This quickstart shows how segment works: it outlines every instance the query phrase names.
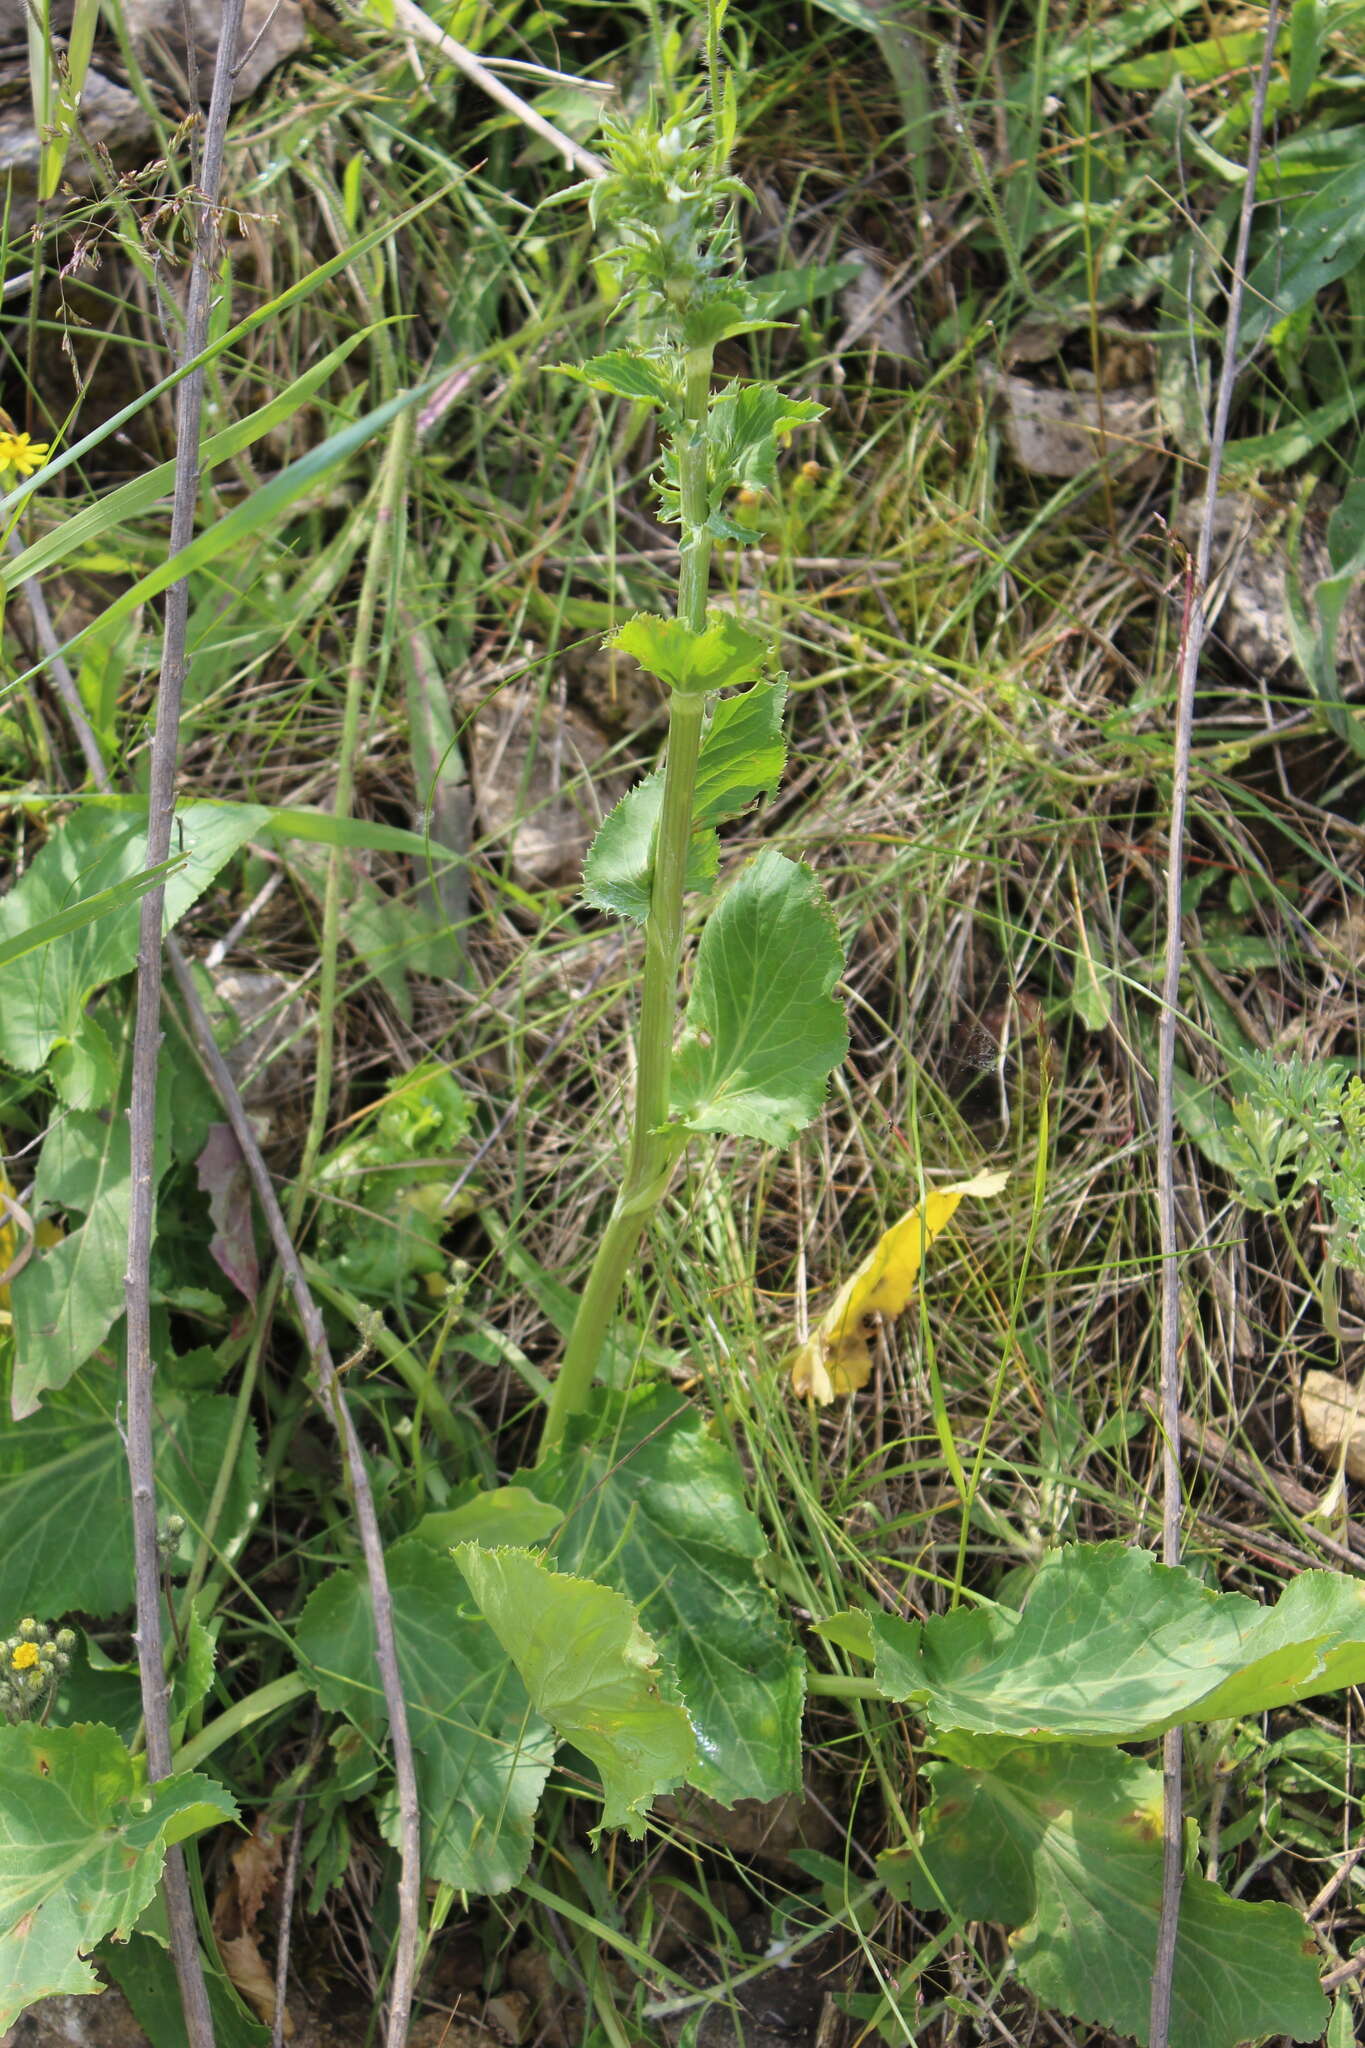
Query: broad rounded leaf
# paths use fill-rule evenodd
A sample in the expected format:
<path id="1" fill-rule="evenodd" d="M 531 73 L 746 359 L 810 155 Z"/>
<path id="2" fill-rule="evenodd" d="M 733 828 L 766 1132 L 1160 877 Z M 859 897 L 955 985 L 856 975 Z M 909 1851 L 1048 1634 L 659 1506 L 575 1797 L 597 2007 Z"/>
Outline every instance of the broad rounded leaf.
<path id="1" fill-rule="evenodd" d="M 697 1763 L 697 1742 L 683 1707 L 662 1700 L 657 1683 L 658 1648 L 641 1628 L 631 1601 L 608 1587 L 555 1571 L 525 1549 L 487 1549 L 465 1542 L 454 1553 L 482 1613 L 519 1672 L 537 1712 L 598 1766 L 604 1793 L 602 1828 L 626 1827 L 636 1837 L 644 1833 L 643 1818 L 653 1797 L 682 1783 Z"/>
<path id="2" fill-rule="evenodd" d="M 1161 1781 L 1158 1773 L 1119 1752 L 1049 1747 L 1012 1750 L 987 1769 L 935 1762 L 925 1769 L 935 1795 L 926 1816 L 921 1846 L 926 1876 L 913 1879 L 913 1895 L 926 1908 L 948 1902 L 965 1920 L 992 1919 L 1017 1929 L 1010 1944 L 1022 1980 L 1040 2000 L 1082 2020 L 1146 2042 L 1161 1893 Z M 1319 1985 L 1315 1943 L 1299 1915 L 1286 1905 L 1237 1902 L 1198 1875 L 1191 1856 L 1182 1891 L 1170 2031 L 1171 2048 L 1226 2048 L 1274 2033 L 1305 2041 L 1321 2034 L 1330 2010 Z"/>
<path id="3" fill-rule="evenodd" d="M 768 641 L 750 632 L 731 614 L 711 609 L 704 632 L 696 634 L 681 621 L 646 613 L 637 614 L 609 637 L 608 644 L 629 654 L 666 686 L 687 694 L 703 694 L 752 681 L 768 655 Z"/>
<path id="4" fill-rule="evenodd" d="M 60 1615 L 74 1610 L 105 1617 L 131 1604 L 134 1592 L 131 1517 L 126 1453 L 112 1419 L 78 1382 L 32 1417 L 4 1432 L 5 1475 L 0 1477 L 0 1615 Z M 191 1530 L 202 1523 L 225 1455 L 236 1403 L 227 1396 L 199 1394 L 192 1400 L 158 1384 L 154 1435 L 159 1499 L 164 1510 L 182 1513 Z M 249 1426 L 242 1443 L 219 1530 L 220 1542 L 235 1531 L 256 1487 L 257 1455 L 254 1432 Z M 91 1392 L 100 1369 L 90 1367 Z"/>
<path id="5" fill-rule="evenodd" d="M 86 1009 L 75 1033 L 55 1047 L 48 1062 L 48 1072 L 59 1095 L 68 1108 L 78 1110 L 98 1109 L 114 1101 L 120 1086 L 122 1060 L 93 1010 Z"/>
<path id="6" fill-rule="evenodd" d="M 770 848 L 743 870 L 705 926 L 698 949 L 693 984 L 673 1073 L 673 1112 L 692 1129 L 718 1131 L 784 1145 L 820 1113 L 829 1077 L 847 1052 L 847 1032 L 841 1006 L 831 993 L 843 969 L 843 951 L 816 877 Z"/>
<path id="7" fill-rule="evenodd" d="M 56 1041 L 77 1036 L 86 1000 L 95 987 L 131 971 L 137 956 L 139 907 L 131 900 L 108 915 L 6 965 L 0 977 L 0 1061 L 27 1073 L 41 1066 Z M 121 812 L 100 804 L 86 804 L 47 840 L 21 879 L 0 902 L 0 940 L 15 937 L 39 921 L 135 876 L 144 864 L 146 811 Z M 192 905 L 231 855 L 269 821 L 269 812 L 257 806 L 191 802 L 179 808 L 171 852 L 188 858 L 166 881 L 164 929 L 169 930 Z"/>
<path id="8" fill-rule="evenodd" d="M 164 1780 L 149 1789 L 116 1732 L 99 1724 L 51 1728 L 22 1723 L 0 1728 L 0 2028 L 7 2026 L 32 2001 L 55 1992 L 98 1992 L 101 1983 L 81 1957 L 109 1933 L 125 1940 L 156 1890 L 167 1846 L 237 1817 L 236 1804 L 220 1786 L 195 1774 Z"/>
<path id="9" fill-rule="evenodd" d="M 554 1735 L 531 1707 L 525 1688 L 489 1626 L 471 1612 L 467 1586 L 455 1562 L 410 1538 L 388 1551 L 387 1562 L 400 1667 L 416 1762 L 426 1874 L 470 1892 L 498 1893 L 514 1885 L 530 1859 L 533 1820 L 553 1757 Z M 322 1705 L 344 1712 L 377 1749 L 386 1741 L 387 1718 L 375 1661 L 372 1610 L 364 1573 L 348 1569 L 326 1580 L 310 1597 L 298 1622 L 298 1646 Z M 380 1811 L 386 1839 L 397 1840 L 397 1818 L 391 1807 Z"/>
<path id="10" fill-rule="evenodd" d="M 450 1508 L 428 1512 L 411 1533 L 435 1549 L 447 1549 L 466 1541 L 490 1547 L 524 1546 L 545 1541 L 557 1530 L 561 1519 L 558 1509 L 547 1506 L 525 1487 L 504 1486 L 473 1492 Z"/>
<path id="11" fill-rule="evenodd" d="M 768 1549 L 759 1523 L 745 1503 L 743 1476 L 731 1450 L 712 1436 L 700 1416 L 673 1393 L 650 1390 L 625 1400 L 599 1391 L 585 1414 L 572 1421 L 562 1450 L 523 1479 L 541 1499 L 558 1505 L 565 1519 L 552 1551 L 556 1566 L 613 1587 L 632 1602 L 661 1656 L 660 1691 L 686 1704 L 701 1756 L 690 1778 L 701 1790 L 727 1803 L 739 1798 L 768 1799 L 801 1789 L 800 1730 L 806 1666 L 775 1599 L 756 1568 Z"/>
<path id="12" fill-rule="evenodd" d="M 876 1643 L 876 1680 L 888 1698 L 914 1703 L 938 1729 L 1085 1743 L 1147 1740 L 1178 1724 L 1257 1714 L 1365 1680 L 1365 1584 L 1321 1570 L 1300 1574 L 1273 1607 L 1213 1591 L 1184 1569 L 1163 1567 L 1148 1553 L 1113 1542 L 1056 1551 L 1040 1569 L 1022 1615 L 997 1607 L 964 1608 L 916 1625 L 879 1613 L 868 1616 Z"/>

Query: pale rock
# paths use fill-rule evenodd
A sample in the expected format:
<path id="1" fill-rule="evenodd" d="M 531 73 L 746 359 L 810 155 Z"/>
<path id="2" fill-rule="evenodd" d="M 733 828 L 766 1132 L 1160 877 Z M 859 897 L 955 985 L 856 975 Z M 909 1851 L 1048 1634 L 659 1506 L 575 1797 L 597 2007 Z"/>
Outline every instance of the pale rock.
<path id="1" fill-rule="evenodd" d="M 996 370 L 992 364 L 982 364 L 978 373 L 982 386 L 1002 418 L 1006 440 L 1018 465 L 1032 474 L 1063 478 L 1081 475 L 1104 459 L 1114 469 L 1150 467 L 1163 448 L 1162 431 L 1154 386 L 1142 385 L 1097 391 L 1083 373 L 1073 373 L 1073 389 L 1054 387 Z"/>
<path id="2" fill-rule="evenodd" d="M 222 16 L 221 0 L 122 0 L 125 24 L 143 62 L 182 89 L 187 81 L 184 19 L 187 12 L 193 29 L 197 67 L 196 90 L 200 102 L 208 102 Z M 307 44 L 310 32 L 299 0 L 246 0 L 238 49 L 241 68 L 234 82 L 233 100 L 250 96 L 276 67 Z"/>

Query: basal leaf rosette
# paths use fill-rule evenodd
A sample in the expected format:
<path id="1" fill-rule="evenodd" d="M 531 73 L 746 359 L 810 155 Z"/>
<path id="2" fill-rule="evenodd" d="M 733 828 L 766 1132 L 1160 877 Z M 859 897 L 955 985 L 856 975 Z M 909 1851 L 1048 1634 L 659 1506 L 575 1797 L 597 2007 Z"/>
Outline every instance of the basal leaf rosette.
<path id="1" fill-rule="evenodd" d="M 97 1367 L 89 1367 L 60 1392 L 49 1394 L 38 1414 L 5 1428 L 0 1466 L 0 1615 L 81 1610 L 100 1617 L 130 1604 L 134 1595 L 131 1524 L 125 1451 L 116 1432 L 110 1428 Z M 227 1396 L 197 1393 L 192 1399 L 168 1384 L 158 1391 L 156 1470 L 159 1499 L 194 1527 L 203 1523 L 232 1431 L 234 1404 Z M 258 1457 L 254 1431 L 249 1427 L 237 1457 L 224 1510 L 224 1527 L 234 1528 L 246 1513 L 256 1484 Z"/>
<path id="2" fill-rule="evenodd" d="M 1039 1998 L 1085 2021 L 1146 2040 L 1161 1895 L 1161 1782 L 1158 1773 L 1114 1746 L 1153 1739 L 1173 1725 L 1258 1715 L 1365 1678 L 1365 1585 L 1327 1572 L 1303 1572 L 1272 1606 L 1209 1588 L 1184 1569 L 1161 1566 L 1150 1554 L 1114 1542 L 1059 1551 L 1041 1566 L 1022 1612 L 989 1605 L 959 1609 L 916 1626 L 876 1611 L 835 1616 L 821 1631 L 853 1655 L 872 1656 L 879 1691 L 916 1709 L 944 1760 L 926 1767 L 935 1797 L 926 1814 L 912 1890 L 918 1901 L 1009 1926 L 1021 1978 Z M 1275 2033 L 1306 2041 L 1319 2035 L 1328 2017 L 1312 1938 L 1291 1908 L 1230 1899 L 1196 1872 L 1193 1839 L 1181 1900 L 1170 2040 L 1175 2048 L 1224 2048 Z"/>
<path id="3" fill-rule="evenodd" d="M 237 1805 L 221 1786 L 195 1774 L 165 1779 L 150 1789 L 115 1730 L 95 1723 L 50 1728 L 23 1723 L 0 1728 L 0 2029 L 9 2025 L 31 2002 L 54 1993 L 94 1993 L 103 1987 L 84 1957 L 109 1934 L 124 1941 L 155 1893 L 167 1848 L 204 1829 L 236 1819 Z"/>
<path id="4" fill-rule="evenodd" d="M 1112 1543 L 1059 1550 L 1041 1566 L 1022 1613 L 996 1606 L 964 1607 L 917 1625 L 877 1612 L 862 1617 L 875 1650 L 875 1679 L 886 1697 L 914 1705 L 937 1730 L 1093 1744 L 1150 1740 L 1174 1725 L 1258 1714 L 1365 1681 L 1365 1583 L 1327 1572 L 1303 1572 L 1269 1608 L 1239 1594 L 1216 1593 L 1182 1568 L 1164 1567 L 1147 1552 Z"/>
<path id="5" fill-rule="evenodd" d="M 628 1600 L 659 1654 L 658 1689 L 663 1698 L 685 1706 L 699 1752 L 687 1776 L 702 1792 L 721 1801 L 775 1798 L 801 1789 L 800 1733 L 806 1665 L 775 1596 L 759 1572 L 769 1550 L 761 1526 L 746 1502 L 743 1475 L 731 1448 L 717 1438 L 698 1413 L 673 1392 L 648 1388 L 626 1398 L 600 1390 L 569 1426 L 563 1448 L 522 1480 L 561 1514 L 552 1560 L 556 1568 L 610 1587 Z"/>
<path id="6" fill-rule="evenodd" d="M 609 1587 L 556 1571 L 529 1550 L 510 1547 L 489 1549 L 465 1542 L 453 1552 L 484 1617 L 516 1667 L 536 1712 L 596 1765 L 604 1792 L 601 1828 L 625 1827 L 636 1838 L 644 1833 L 644 1817 L 653 1798 L 682 1784 L 697 1764 L 697 1741 L 683 1706 L 662 1699 L 658 1684 L 659 1648 L 642 1629 L 633 1603 Z"/>
<path id="7" fill-rule="evenodd" d="M 454 1561 L 415 1537 L 391 1546 L 386 1557 L 399 1662 L 414 1752 L 422 1820 L 423 1870 L 460 1890 L 491 1894 L 507 1890 L 521 1877 L 530 1858 L 534 1818 L 552 1761 L 555 1740 L 487 1622 L 472 1612 L 466 1581 Z M 345 1570 L 324 1581 L 310 1597 L 298 1622 L 298 1646 L 321 1705 L 345 1713 L 379 1755 L 387 1738 L 388 1719 L 378 1679 L 370 1592 L 363 1571 Z M 380 1815 L 386 1839 L 397 1840 L 397 1814 L 386 1805 Z"/>

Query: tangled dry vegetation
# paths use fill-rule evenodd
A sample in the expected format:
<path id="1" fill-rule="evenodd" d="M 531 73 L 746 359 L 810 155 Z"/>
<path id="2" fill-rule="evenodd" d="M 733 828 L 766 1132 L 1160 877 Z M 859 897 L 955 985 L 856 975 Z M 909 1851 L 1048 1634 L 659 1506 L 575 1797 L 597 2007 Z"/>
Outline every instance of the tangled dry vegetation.
<path id="1" fill-rule="evenodd" d="M 1085 23 L 1040 1 L 974 15 L 927 9 L 877 37 L 825 12 L 748 11 L 737 171 L 754 195 L 740 222 L 751 273 L 771 278 L 784 325 L 721 352 L 828 408 L 751 511 L 764 545 L 717 550 L 716 594 L 777 639 L 790 682 L 791 771 L 778 799 L 728 831 L 732 858 L 774 840 L 824 877 L 846 938 L 851 1049 L 822 1123 L 781 1157 L 728 1140 L 670 1198 L 626 1308 L 656 1365 L 713 1406 L 742 1452 L 798 1618 L 831 1611 L 849 1574 L 896 1611 L 934 1612 L 963 1585 L 1000 1596 L 1059 1538 L 1156 1539 L 1154 1057 L 1174 681 L 1207 446 L 1197 420 L 1221 346 L 1226 184 L 1162 122 L 1177 81 L 1183 128 L 1237 159 L 1261 19 L 1254 9 L 1141 32 L 1132 6 Z M 437 1469 L 492 1480 L 524 1461 L 537 1375 L 551 1371 L 625 1132 L 634 941 L 582 906 L 577 875 L 594 825 L 658 752 L 658 697 L 601 634 L 666 589 L 673 549 L 647 488 L 658 450 L 638 414 L 548 374 L 597 345 L 604 316 L 586 225 L 557 165 L 431 57 L 365 19 L 320 15 L 306 49 L 233 115 L 223 218 L 223 323 L 272 307 L 211 371 L 209 431 L 253 412 L 344 342 L 340 374 L 213 475 L 217 519 L 397 387 L 430 377 L 361 698 L 332 1107 L 303 1240 L 331 1314 L 363 1295 L 383 1310 L 383 1335 L 351 1380 L 383 1507 Z M 1313 1562 L 1354 1569 L 1365 1541 L 1336 1468 L 1365 1342 L 1365 1265 L 1343 1195 L 1285 1179 L 1306 1145 L 1273 1080 L 1361 1055 L 1363 611 L 1349 598 L 1333 655 L 1334 696 L 1305 669 L 1306 596 L 1332 568 L 1328 520 L 1361 487 L 1353 424 L 1363 350 L 1359 260 L 1274 334 L 1253 334 L 1233 416 L 1194 741 L 1178 1094 L 1187 1554 L 1222 1585 L 1263 1594 Z M 379 516 L 372 449 L 241 535 L 196 581 L 182 789 L 283 811 L 330 803 L 360 580 Z M 834 1872 L 869 1878 L 890 1808 L 915 1812 L 915 1757 L 891 1708 L 814 1702 L 810 1803 L 751 1834 L 695 1806 L 611 1860 L 611 1886 L 574 1869 L 610 1924 L 704 1979 L 727 1940 L 754 1954 L 774 1911 L 818 1917 Z M 34 291 L 7 304 L 3 402 L 44 438 L 85 434 L 153 382 L 183 251 L 175 199 L 187 177 L 175 88 L 157 84 L 158 152 L 37 225 Z M 282 1187 L 292 1183 L 309 1117 L 326 848 L 279 835 L 250 841 L 182 924 Z M 1350 1862 L 1356 1700 L 1211 1735 L 1191 1763 L 1207 1858 L 1235 1891 L 1310 1906 L 1325 1957 L 1343 1964 L 1364 1932 Z M 831 1923 L 802 1965 L 800 2016 L 770 2023 L 750 2000 L 746 2039 L 1076 2040 L 1011 1984 L 1004 1937 L 887 1905 Z M 166 1216 L 174 1343 L 264 1352 L 258 1422 L 277 1453 L 263 1513 L 225 1583 L 219 1673 L 269 1680 L 259 1609 L 292 1616 L 319 1561 L 345 1548 L 322 1430 L 299 1414 L 294 1330 L 193 1298 L 204 1252 L 190 1225 Z M 792 1401 L 778 1369 L 791 1337 L 921 1183 L 1003 1165 L 1012 1184 L 938 1246 L 924 1313 L 880 1331 L 867 1390 L 820 1413 Z M 527 2042 L 572 2040 L 605 1996 L 549 1893 L 458 1914 L 424 1986 L 435 2041 L 455 2009 Z M 375 1995 L 383 1845 L 355 1816 L 308 1837 L 299 1956 L 305 2004 Z M 42 683 L 0 708 L 11 880 L 84 769 Z M 86 643 L 80 695 L 119 780 L 143 774 L 158 625 L 149 601 Z M 1338 9 L 1310 99 L 1279 106 L 1266 205 L 1329 173 L 1359 105 L 1359 15 Z M 423 1062 L 449 1063 L 474 1107 L 468 1131 L 370 1158 L 359 1198 L 325 1166 Z M 99 620 L 162 544 L 145 510 L 70 553 L 44 587 L 60 640 Z M 24 546 L 173 453 L 168 402 L 155 399 L 25 513 Z M 647 27 L 573 11 L 507 25 L 520 53 L 636 92 L 650 62 Z M 398 1192 L 439 1183 L 439 1256 L 365 1288 L 345 1278 L 355 1215 L 392 1253 Z M 298 1707 L 246 1743 L 238 1779 L 262 1811 L 314 1768 L 320 1742 Z M 0 1102 L 8 1182 L 22 1190 L 44 1110 L 12 1077 Z M 42 660 L 41 630 L 21 596 L 7 614 L 13 674 Z M 1287 1143 L 1267 1180 L 1233 1115 L 1240 1100 Z M 404 1359 L 431 1375 L 441 1417 L 424 1450 Z M 371 827 L 419 832 L 462 862 L 430 865 Z M 1224 37 L 1230 54 L 1181 67 L 1170 53 Z M 291 302 L 280 294 L 336 253 L 336 272 Z M 556 118 L 583 123 L 584 96 L 562 86 Z M 968 1504 L 945 1466 L 945 1435 L 971 1482 Z"/>

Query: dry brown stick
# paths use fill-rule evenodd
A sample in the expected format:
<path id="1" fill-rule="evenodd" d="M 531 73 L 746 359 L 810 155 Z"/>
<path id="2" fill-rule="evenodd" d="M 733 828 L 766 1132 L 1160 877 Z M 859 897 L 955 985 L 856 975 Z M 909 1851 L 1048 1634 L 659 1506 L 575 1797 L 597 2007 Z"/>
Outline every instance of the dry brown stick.
<path id="1" fill-rule="evenodd" d="M 279 1926 L 275 1983 L 275 2007 L 272 2024 L 272 2048 L 283 2048 L 287 2019 L 286 1993 L 290 1955 L 293 1904 L 297 1883 L 304 1811 L 301 1794 L 291 1831 L 284 1883 Z"/>
<path id="2" fill-rule="evenodd" d="M 1320 1981 L 1320 1987 L 1324 1993 L 1330 1994 L 1347 1984 L 1359 1979 L 1365 1972 L 1365 1953 L 1360 1953 L 1324 1974 Z"/>
<path id="3" fill-rule="evenodd" d="M 203 1057 L 248 1167 L 322 1390 L 331 1409 L 350 1480 L 375 1620 L 377 1664 L 390 1725 L 402 1841 L 398 1937 L 389 2005 L 388 2048 L 404 2048 L 419 1950 L 420 1832 L 414 1758 L 398 1661 L 384 1556 L 360 1442 L 346 1410 L 320 1316 L 295 1251 L 261 1151 L 233 1079 L 217 1047 L 187 961 L 174 936 L 167 936 L 166 951 Z M 107 794 L 114 787 L 63 654 L 43 593 L 34 579 L 22 586 L 50 672 L 96 787 Z M 197 2028 L 186 2003 L 187 2035 L 192 2048 L 214 2048 L 181 1852 L 173 1849 L 167 1859 L 168 1916 L 178 1971 L 186 1940 L 190 1966 L 202 1998 L 202 2024 Z M 143 1654 L 142 1564 L 139 1557 L 139 1656 L 143 1675 L 144 1714 L 147 1716 L 149 1772 L 152 1754 L 153 1711 L 147 1710 L 149 1658 Z M 159 1604 L 152 1605 L 152 1632 L 155 1638 L 155 1686 L 162 1724 L 165 1725 L 165 1695 Z M 177 1919 L 172 1895 L 177 1882 L 183 1899 L 181 1947 L 176 1947 Z M 150 1372 L 147 1375 L 145 1419 L 147 1468 L 150 1473 Z M 139 948 L 139 1028 L 142 1021 L 144 944 Z M 191 537 L 196 490 L 192 487 L 189 500 L 191 535 L 177 542 L 173 525 L 172 551 Z M 152 1012 L 152 1090 L 155 1087 L 156 1013 Z M 150 1213 L 142 1274 L 149 1275 Z M 158 1006 L 160 998 L 160 952 L 154 945 Z M 153 1556 L 156 1532 L 154 1491 L 150 1496 Z M 214 170 L 214 192 L 221 174 L 221 136 Z M 183 683 L 184 617 L 182 608 L 180 682 Z M 129 1466 L 133 1459 L 130 1390 Z M 239 18 L 242 0 L 228 0 Z M 134 1485 L 134 1518 L 137 1519 L 138 1496 Z M 169 1731 L 166 1725 L 167 1769 L 169 1769 Z M 197 485 L 197 458 L 190 476 Z M 154 1091 L 149 1116 L 154 1127 Z M 130 1273 L 134 1271 L 130 1230 Z M 169 845 L 170 812 L 165 820 Z M 148 1326 L 146 1356 L 150 1366 Z"/>
<path id="4" fill-rule="evenodd" d="M 1210 431 L 1205 500 L 1194 561 L 1189 567 L 1177 689 L 1164 921 L 1164 964 L 1158 1034 L 1158 1094 L 1156 1136 L 1161 1287 L 1160 1354 L 1163 1502 L 1162 1556 L 1166 1565 L 1178 1565 L 1181 1556 L 1182 1502 L 1180 1467 L 1180 1255 L 1175 1178 L 1175 1058 L 1183 948 L 1182 899 L 1196 681 L 1207 629 L 1203 600 L 1211 558 L 1216 499 L 1237 368 L 1237 345 L 1267 97 L 1277 31 L 1278 0 L 1269 0 L 1261 65 L 1252 105 L 1245 184 L 1229 287 L 1220 375 Z M 1175 1727 L 1163 1737 L 1163 1880 L 1150 2006 L 1149 2048 L 1168 2048 L 1184 1859 L 1182 1731 Z"/>
<path id="5" fill-rule="evenodd" d="M 399 1891 L 400 1915 L 388 2033 L 389 2048 L 401 2048 L 411 2007 L 419 1933 L 420 1872 L 416 1845 L 421 1841 L 414 1762 L 399 1671 L 386 1573 L 370 1488 L 360 1449 L 341 1395 L 322 1320 L 306 1280 L 257 1139 L 232 1076 L 221 1056 L 184 952 L 172 934 L 166 939 L 166 952 L 204 1063 L 241 1149 L 323 1391 L 327 1394 L 349 1472 L 376 1625 L 376 1658 L 389 1720 L 405 1853 Z M 107 793 L 113 786 L 38 586 L 28 581 L 22 586 L 59 695 L 98 788 Z"/>
<path id="6" fill-rule="evenodd" d="M 415 1979 L 421 1866 L 410 1845 L 418 1840 L 420 1823 L 413 1753 L 399 1671 L 391 1601 L 378 1524 L 361 1445 L 342 1394 L 320 1313 L 308 1284 L 247 1113 L 216 1042 L 183 951 L 172 941 L 167 948 L 172 974 L 190 1017 L 196 1042 L 244 1156 L 309 1353 L 343 1449 L 369 1585 L 375 1626 L 376 1658 L 389 1717 L 403 1851 L 399 1887 L 400 1919 L 387 2033 L 388 2048 L 404 2048 Z"/>
<path id="7" fill-rule="evenodd" d="M 272 2048 L 283 2048 L 287 2019 L 286 1995 L 290 1955 L 293 1906 L 297 1884 L 305 1807 L 305 1793 L 307 1778 L 311 1773 L 314 1752 L 310 1752 L 303 1771 L 291 1833 L 280 1906 L 275 1983 L 275 2009 L 272 2025 Z M 314 1708 L 314 1743 L 319 1716 Z"/>
<path id="8" fill-rule="evenodd" d="M 130 1203 L 125 1291 L 127 1329 L 125 1442 L 130 1478 L 136 1588 L 137 1648 L 149 1783 L 170 1777 L 173 1764 L 162 1628 L 153 1435 L 150 1270 L 155 1184 L 154 1162 L 165 881 L 150 889 L 141 904 L 130 1110 Z M 196 180 L 194 244 L 179 353 L 181 366 L 197 357 L 207 345 L 211 294 L 216 273 L 217 205 L 243 0 L 224 0 L 214 75 Z M 156 870 L 170 854 L 189 611 L 189 577 L 181 577 L 167 592 L 150 770 L 146 866 Z M 170 1941 L 190 2048 L 213 2048 L 214 2034 L 183 1854 L 177 1846 L 168 1851 L 163 1877 Z M 177 390 L 176 451 L 169 551 L 175 557 L 193 538 L 197 507 L 204 376 L 202 368 L 187 374 Z"/>
<path id="9" fill-rule="evenodd" d="M 542 138 L 569 164 L 591 179 L 603 178 L 607 169 L 602 160 L 548 121 L 501 80 L 466 47 L 449 36 L 412 0 L 394 0 L 396 25 L 408 35 L 432 47 L 529 130 Z"/>

